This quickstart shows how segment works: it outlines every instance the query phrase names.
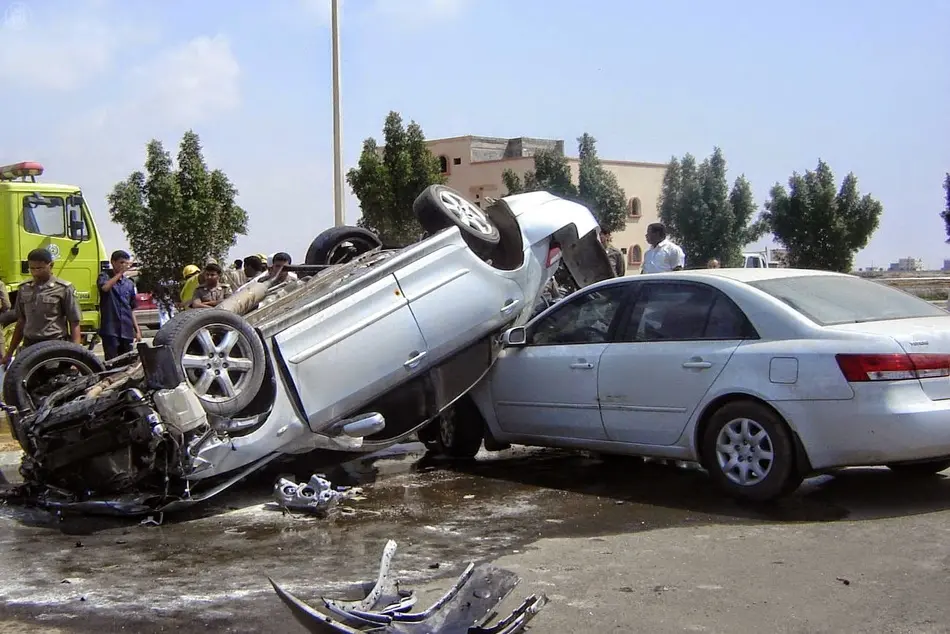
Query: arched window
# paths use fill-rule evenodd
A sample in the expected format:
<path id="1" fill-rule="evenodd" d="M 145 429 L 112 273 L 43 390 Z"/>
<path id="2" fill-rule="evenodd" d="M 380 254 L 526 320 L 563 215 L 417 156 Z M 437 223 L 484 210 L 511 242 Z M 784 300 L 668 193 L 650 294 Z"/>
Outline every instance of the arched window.
<path id="1" fill-rule="evenodd" d="M 446 156 L 443 155 L 438 157 L 440 168 L 440 172 L 444 174 L 448 172 L 448 160 Z"/>
<path id="2" fill-rule="evenodd" d="M 640 265 L 642 262 L 642 251 L 640 245 L 635 245 L 631 247 L 628 253 L 628 264 L 633 265 Z"/>
<path id="3" fill-rule="evenodd" d="M 641 216 L 641 200 L 637 197 L 632 197 L 629 202 L 629 213 L 628 211 L 630 217 L 637 218 Z"/>

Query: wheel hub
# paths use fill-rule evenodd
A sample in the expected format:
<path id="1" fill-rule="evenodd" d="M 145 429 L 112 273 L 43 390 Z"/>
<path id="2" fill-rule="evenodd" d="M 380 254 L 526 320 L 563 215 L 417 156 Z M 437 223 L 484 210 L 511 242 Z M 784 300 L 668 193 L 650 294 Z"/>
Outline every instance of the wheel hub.
<path id="1" fill-rule="evenodd" d="M 467 200 L 450 192 L 441 192 L 440 198 L 445 207 L 465 225 L 474 230 L 485 235 L 491 235 L 493 232 L 493 227 L 485 214 L 476 206 Z"/>
<path id="2" fill-rule="evenodd" d="M 732 482 L 743 487 L 753 486 L 762 482 L 771 471 L 774 460 L 774 451 L 771 439 L 765 428 L 755 421 L 743 418 L 730 421 L 722 427 L 717 437 L 716 450 L 717 463 L 725 476 Z"/>

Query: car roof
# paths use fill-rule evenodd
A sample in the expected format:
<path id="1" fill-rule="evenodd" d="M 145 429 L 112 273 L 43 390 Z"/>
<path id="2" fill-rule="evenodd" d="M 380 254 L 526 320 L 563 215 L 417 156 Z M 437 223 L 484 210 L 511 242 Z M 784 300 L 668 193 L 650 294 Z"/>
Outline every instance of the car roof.
<path id="1" fill-rule="evenodd" d="M 827 271 L 804 269 L 780 268 L 715 268 L 713 269 L 695 269 L 661 273 L 647 274 L 648 279 L 665 279 L 669 280 L 686 279 L 709 281 L 710 278 L 719 279 L 725 279 L 745 283 L 775 279 L 810 276 L 826 276 L 853 277 L 846 274 Z M 626 276 L 639 279 L 639 275 Z"/>

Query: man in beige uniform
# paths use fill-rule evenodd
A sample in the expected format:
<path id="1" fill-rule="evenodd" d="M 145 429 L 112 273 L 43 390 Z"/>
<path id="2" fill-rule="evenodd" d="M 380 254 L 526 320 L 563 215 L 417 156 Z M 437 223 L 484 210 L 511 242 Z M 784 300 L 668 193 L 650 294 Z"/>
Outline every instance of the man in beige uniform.
<path id="1" fill-rule="evenodd" d="M 220 277 L 222 273 L 221 267 L 215 262 L 210 262 L 205 265 L 203 272 L 204 278 L 204 284 L 195 289 L 191 305 L 194 308 L 215 307 L 222 301 L 231 295 L 231 290 L 228 285 L 220 283 Z"/>
<path id="2" fill-rule="evenodd" d="M 13 353 L 22 341 L 25 347 L 45 341 L 56 340 L 70 340 L 77 345 L 81 343 L 81 333 L 80 329 L 81 313 L 72 284 L 52 275 L 52 256 L 46 249 L 35 249 L 28 254 L 28 266 L 33 279 L 19 287 L 14 309 L 17 320 L 10 348 L 3 356 L 1 364 L 5 367 L 9 365 Z"/>

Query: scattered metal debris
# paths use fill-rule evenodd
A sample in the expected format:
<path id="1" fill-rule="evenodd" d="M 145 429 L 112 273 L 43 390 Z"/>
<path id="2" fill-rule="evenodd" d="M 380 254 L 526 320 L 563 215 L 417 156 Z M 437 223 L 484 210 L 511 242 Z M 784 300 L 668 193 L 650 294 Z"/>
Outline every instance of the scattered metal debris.
<path id="1" fill-rule="evenodd" d="M 281 478 L 275 483 L 273 495 L 278 505 L 288 510 L 301 510 L 319 514 L 325 513 L 339 502 L 344 496 L 343 489 L 334 490 L 330 481 L 322 474 L 313 474 L 308 482 L 302 483 L 297 483 L 285 478 Z"/>
<path id="2" fill-rule="evenodd" d="M 410 612 L 418 599 L 414 592 L 400 589 L 399 583 L 390 576 L 390 565 L 397 546 L 395 541 L 389 540 L 384 549 L 376 582 L 361 601 L 344 601 L 321 598 L 323 611 L 316 609 L 299 599 L 268 577 L 276 593 L 303 627 L 313 634 L 357 634 L 361 632 L 373 632 L 379 634 L 514 634 L 524 631 L 527 624 L 549 601 L 545 595 L 530 595 L 507 617 L 491 623 L 499 615 L 495 608 L 510 594 L 520 580 L 515 573 L 489 564 L 469 564 L 448 592 L 423 611 Z"/>

